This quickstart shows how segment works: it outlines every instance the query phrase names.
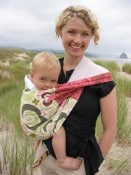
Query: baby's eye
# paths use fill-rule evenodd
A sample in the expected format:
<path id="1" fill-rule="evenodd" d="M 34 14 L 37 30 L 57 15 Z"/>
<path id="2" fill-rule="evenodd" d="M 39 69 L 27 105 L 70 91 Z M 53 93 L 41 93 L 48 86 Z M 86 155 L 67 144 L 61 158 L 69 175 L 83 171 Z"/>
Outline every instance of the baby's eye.
<path id="1" fill-rule="evenodd" d="M 57 80 L 52 80 L 52 83 L 57 83 Z"/>
<path id="2" fill-rule="evenodd" d="M 40 78 L 41 81 L 46 81 L 46 79 L 44 78 Z"/>

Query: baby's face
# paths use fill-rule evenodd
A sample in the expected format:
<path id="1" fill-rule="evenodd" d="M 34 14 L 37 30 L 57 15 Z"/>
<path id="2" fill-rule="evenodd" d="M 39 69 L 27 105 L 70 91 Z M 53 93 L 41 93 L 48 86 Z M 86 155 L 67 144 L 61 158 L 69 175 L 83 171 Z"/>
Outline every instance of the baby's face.
<path id="1" fill-rule="evenodd" d="M 59 70 L 55 69 L 50 70 L 48 69 L 43 69 L 45 70 L 40 71 L 42 70 L 38 70 L 34 73 L 31 73 L 31 79 L 33 83 L 38 90 L 46 90 L 52 88 L 54 88 L 57 84 L 58 79 L 59 75 Z"/>

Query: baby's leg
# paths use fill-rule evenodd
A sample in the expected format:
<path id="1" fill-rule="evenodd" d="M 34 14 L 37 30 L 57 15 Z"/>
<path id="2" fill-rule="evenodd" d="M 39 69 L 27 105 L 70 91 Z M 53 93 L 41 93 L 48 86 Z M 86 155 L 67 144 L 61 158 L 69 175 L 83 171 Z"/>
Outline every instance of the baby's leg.
<path id="1" fill-rule="evenodd" d="M 81 164 L 81 160 L 77 159 L 78 158 L 68 157 L 66 155 L 66 142 L 65 131 L 63 127 L 61 127 L 53 137 L 52 140 L 52 144 L 57 160 L 59 166 L 63 168 L 70 169 L 79 169 L 79 168 Z"/>

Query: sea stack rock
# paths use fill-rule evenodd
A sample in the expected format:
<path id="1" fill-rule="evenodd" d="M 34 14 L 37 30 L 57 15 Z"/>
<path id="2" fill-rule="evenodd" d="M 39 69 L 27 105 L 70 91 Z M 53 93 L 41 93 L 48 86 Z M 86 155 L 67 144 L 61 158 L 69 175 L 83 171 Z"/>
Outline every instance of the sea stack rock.
<path id="1" fill-rule="evenodd" d="M 127 54 L 126 53 L 122 53 L 120 56 L 121 59 L 128 59 Z"/>

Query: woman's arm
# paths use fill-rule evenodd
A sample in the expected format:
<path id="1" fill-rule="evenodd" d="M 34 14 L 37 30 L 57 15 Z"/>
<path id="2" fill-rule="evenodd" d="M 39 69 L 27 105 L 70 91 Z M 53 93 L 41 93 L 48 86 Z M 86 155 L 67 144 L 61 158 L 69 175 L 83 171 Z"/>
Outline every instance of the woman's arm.
<path id="1" fill-rule="evenodd" d="M 102 122 L 104 130 L 102 137 L 100 139 L 99 144 L 103 157 L 105 157 L 108 153 L 112 145 L 116 135 L 117 119 L 117 103 L 116 92 L 116 88 L 112 88 L 114 89 L 106 96 L 100 99 L 101 111 Z"/>

